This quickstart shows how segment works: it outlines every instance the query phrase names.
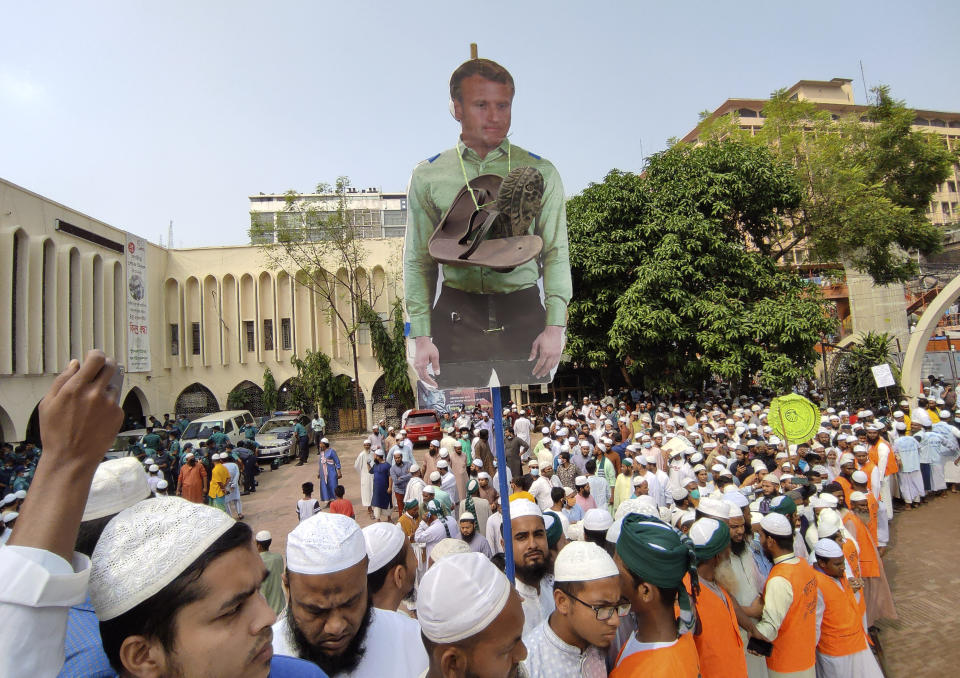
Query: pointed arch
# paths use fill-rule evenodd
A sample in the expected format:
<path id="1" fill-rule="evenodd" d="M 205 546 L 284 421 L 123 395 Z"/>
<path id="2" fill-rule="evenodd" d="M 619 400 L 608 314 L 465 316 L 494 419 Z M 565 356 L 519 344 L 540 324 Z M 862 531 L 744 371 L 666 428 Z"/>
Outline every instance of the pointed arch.
<path id="1" fill-rule="evenodd" d="M 175 412 L 177 418 L 184 416 L 191 419 L 213 412 L 219 411 L 220 407 L 216 398 L 210 389 L 196 381 L 182 390 L 176 399 Z"/>

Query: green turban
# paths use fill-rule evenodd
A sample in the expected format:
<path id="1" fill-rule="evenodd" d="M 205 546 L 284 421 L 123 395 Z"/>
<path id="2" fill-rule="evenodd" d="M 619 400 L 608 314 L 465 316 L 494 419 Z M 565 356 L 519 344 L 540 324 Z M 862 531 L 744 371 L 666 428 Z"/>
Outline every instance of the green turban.
<path id="1" fill-rule="evenodd" d="M 558 543 L 563 533 L 563 529 L 561 521 L 558 515 L 553 511 L 544 511 L 544 518 L 549 515 L 553 517 L 553 520 L 549 527 L 546 528 L 546 535 L 549 547 L 552 548 Z"/>
<path id="2" fill-rule="evenodd" d="M 665 523 L 654 517 L 631 513 L 624 518 L 615 551 L 628 570 L 644 581 L 660 588 L 677 590 L 680 610 L 680 634 L 692 630 L 696 622 L 691 601 L 683 582 L 684 576 L 690 574 L 691 588 L 695 593 L 698 589 L 695 548 L 689 538 Z"/>
<path id="3" fill-rule="evenodd" d="M 722 521 L 711 521 L 717 523 L 717 527 L 710 536 L 706 543 L 699 545 L 695 541 L 694 548 L 698 563 L 706 562 L 723 551 L 730 543 L 730 531 L 728 525 Z M 697 535 L 692 535 L 693 539 L 697 540 Z"/>
<path id="4" fill-rule="evenodd" d="M 406 509 L 411 509 L 416 507 L 419 506 L 419 501 L 415 499 L 412 499 L 412 500 L 405 502 L 404 507 Z"/>
<path id="5" fill-rule="evenodd" d="M 797 506 L 794 500 L 790 497 L 786 495 L 782 495 L 773 499 L 770 504 L 771 511 L 781 514 L 786 516 L 797 512 Z"/>

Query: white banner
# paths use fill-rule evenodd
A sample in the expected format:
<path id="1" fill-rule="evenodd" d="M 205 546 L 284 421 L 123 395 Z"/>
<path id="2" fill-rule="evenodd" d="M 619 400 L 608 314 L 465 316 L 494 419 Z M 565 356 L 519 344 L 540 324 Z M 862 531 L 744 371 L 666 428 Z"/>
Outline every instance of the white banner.
<path id="1" fill-rule="evenodd" d="M 878 388 L 882 388 L 886 387 L 895 386 L 896 382 L 889 364 L 886 363 L 871 367 L 875 382 Z"/>
<path id="2" fill-rule="evenodd" d="M 126 255 L 127 307 L 127 352 L 126 373 L 149 372 L 151 368 L 151 361 L 148 330 L 149 314 L 147 279 L 147 253 L 145 240 L 128 233 Z"/>

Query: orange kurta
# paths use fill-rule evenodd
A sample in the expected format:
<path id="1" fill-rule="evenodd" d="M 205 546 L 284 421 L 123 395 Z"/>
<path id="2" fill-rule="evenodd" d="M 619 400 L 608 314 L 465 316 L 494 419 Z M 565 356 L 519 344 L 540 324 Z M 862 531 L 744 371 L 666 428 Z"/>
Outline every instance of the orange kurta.
<path id="1" fill-rule="evenodd" d="M 195 503 L 205 503 L 204 490 L 207 475 L 205 468 L 198 462 L 193 465 L 185 464 L 181 466 L 180 472 L 178 478 L 178 492 L 183 498 Z"/>

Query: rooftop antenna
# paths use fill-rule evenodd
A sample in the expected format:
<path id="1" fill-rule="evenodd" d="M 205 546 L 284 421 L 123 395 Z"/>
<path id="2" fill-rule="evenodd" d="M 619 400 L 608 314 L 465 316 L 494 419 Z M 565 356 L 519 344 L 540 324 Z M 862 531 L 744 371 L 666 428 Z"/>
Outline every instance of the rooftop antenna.
<path id="1" fill-rule="evenodd" d="M 477 43 L 470 43 L 470 57 L 472 61 L 478 59 L 478 50 Z"/>
<path id="2" fill-rule="evenodd" d="M 168 243 L 168 248 L 172 249 L 174 247 L 173 234 L 173 226 L 172 221 L 170 219 L 168 229 L 168 237 L 167 241 Z"/>
<path id="3" fill-rule="evenodd" d="M 865 100 L 865 104 L 869 106 L 870 102 L 864 72 L 862 60 L 859 60 L 859 64 L 861 75 L 861 79 L 864 90 Z"/>

